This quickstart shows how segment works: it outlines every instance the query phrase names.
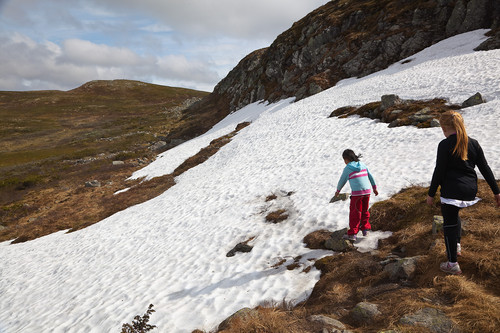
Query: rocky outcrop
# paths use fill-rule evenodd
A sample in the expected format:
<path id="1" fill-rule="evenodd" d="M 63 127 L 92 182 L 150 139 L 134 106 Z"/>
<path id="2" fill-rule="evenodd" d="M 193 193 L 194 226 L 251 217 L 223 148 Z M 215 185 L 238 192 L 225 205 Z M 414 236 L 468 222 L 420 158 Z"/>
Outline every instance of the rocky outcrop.
<path id="1" fill-rule="evenodd" d="M 453 35 L 481 28 L 497 29 L 500 25 L 500 3 L 496 0 L 432 0 L 428 1 L 394 0 L 369 1 L 365 0 L 331 1 L 306 16 L 276 38 L 270 47 L 253 52 L 244 58 L 215 88 L 212 94 L 189 109 L 188 114 L 207 113 L 211 115 L 211 124 L 205 123 L 206 128 L 197 129 L 197 132 L 203 132 L 227 114 L 248 104 L 261 100 L 275 101 L 289 97 L 300 99 L 315 94 L 335 85 L 339 80 L 350 77 L 362 77 L 385 68 L 391 64 L 406 58 L 431 45 Z M 499 46 L 499 33 L 492 34 L 490 39 L 482 44 L 478 49 L 491 49 Z"/>

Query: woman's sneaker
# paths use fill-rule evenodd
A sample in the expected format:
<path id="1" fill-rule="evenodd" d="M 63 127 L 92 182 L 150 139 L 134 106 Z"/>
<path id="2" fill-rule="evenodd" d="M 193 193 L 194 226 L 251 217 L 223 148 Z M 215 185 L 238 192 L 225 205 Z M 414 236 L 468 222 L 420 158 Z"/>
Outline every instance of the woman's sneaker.
<path id="1" fill-rule="evenodd" d="M 462 255 L 461 250 L 461 244 L 459 243 L 457 243 L 457 256 L 461 256 Z"/>
<path id="2" fill-rule="evenodd" d="M 462 272 L 458 263 L 454 264 L 454 265 L 449 262 L 444 262 L 440 264 L 440 269 L 445 272 L 449 274 L 455 275 L 459 275 L 463 273 Z"/>
<path id="3" fill-rule="evenodd" d="M 342 238 L 348 240 L 352 241 L 356 241 L 357 237 L 357 236 L 353 234 L 354 235 L 344 234 Z"/>

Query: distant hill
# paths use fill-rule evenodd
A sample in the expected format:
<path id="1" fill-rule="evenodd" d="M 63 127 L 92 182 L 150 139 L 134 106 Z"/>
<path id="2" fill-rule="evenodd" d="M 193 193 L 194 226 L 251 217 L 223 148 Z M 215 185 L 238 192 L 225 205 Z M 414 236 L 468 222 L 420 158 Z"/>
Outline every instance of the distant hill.
<path id="1" fill-rule="evenodd" d="M 178 110 L 187 107 L 186 101 L 195 102 L 208 93 L 186 89 L 162 86 L 127 80 L 114 80 L 112 81 L 91 81 L 78 88 L 66 92 L 58 91 L 0 92 L 0 114 L 2 121 L 0 128 L 0 168 L 17 167 L 24 163 L 37 162 L 60 155 L 65 155 L 69 158 L 126 149 L 134 150 L 134 145 L 155 140 L 155 136 L 166 135 L 177 126 L 189 126 L 179 120 L 181 114 Z M 109 139 L 126 135 L 127 140 Z"/>
<path id="2" fill-rule="evenodd" d="M 245 57 L 215 88 L 212 94 L 190 108 L 187 113 L 212 120 L 216 122 L 232 111 L 259 100 L 274 101 L 293 96 L 299 99 L 315 94 L 333 86 L 340 80 L 351 77 L 362 77 L 380 70 L 444 39 L 457 34 L 482 28 L 493 28 L 490 39 L 478 48 L 482 50 L 500 48 L 500 2 L 495 0 L 346 0 L 344 1 L 331 1 L 310 13 L 276 38 L 268 48 L 257 50 Z M 212 126 L 212 122 L 205 122 L 196 128 L 171 134 L 178 137 L 202 134 Z"/>
<path id="3" fill-rule="evenodd" d="M 175 131 L 178 127 L 189 128 L 197 122 L 195 118 L 181 119 L 186 107 L 206 96 L 206 92 L 150 84 L 126 80 L 92 81 L 70 91 L 36 91 L 18 92 L 0 91 L 0 234 L 6 226 L 32 222 L 36 218 L 31 216 L 44 209 L 48 212 L 54 204 L 55 194 L 73 193 L 67 196 L 79 196 L 73 192 L 87 181 L 98 179 L 109 183 L 122 181 L 143 164 L 150 162 L 159 151 L 167 149 L 170 143 L 166 137 L 171 131 Z M 114 160 L 124 161 L 124 166 L 111 166 Z M 69 226 L 54 226 L 55 230 Z M 83 197 L 75 200 L 83 201 Z"/>

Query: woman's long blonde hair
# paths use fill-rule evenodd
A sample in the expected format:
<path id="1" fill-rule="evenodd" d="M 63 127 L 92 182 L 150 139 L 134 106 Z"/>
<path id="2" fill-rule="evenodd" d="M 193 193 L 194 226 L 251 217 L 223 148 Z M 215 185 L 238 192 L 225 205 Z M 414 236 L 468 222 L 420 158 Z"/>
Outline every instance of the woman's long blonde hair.
<path id="1" fill-rule="evenodd" d="M 457 112 L 453 111 L 446 111 L 441 115 L 440 120 L 440 126 L 455 131 L 457 136 L 457 142 L 453 150 L 453 154 L 455 154 L 463 160 L 466 161 L 468 158 L 467 154 L 468 148 L 468 138 L 463 118 L 461 114 Z"/>

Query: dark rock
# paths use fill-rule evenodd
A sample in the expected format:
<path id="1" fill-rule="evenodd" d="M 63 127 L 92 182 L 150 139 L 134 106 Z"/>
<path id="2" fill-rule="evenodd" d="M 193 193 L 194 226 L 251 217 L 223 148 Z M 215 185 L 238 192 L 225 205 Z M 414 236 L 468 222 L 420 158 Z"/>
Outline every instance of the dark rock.
<path id="1" fill-rule="evenodd" d="M 481 43 L 478 47 L 473 50 L 478 51 L 485 51 L 497 49 L 500 49 L 500 28 L 496 30 L 498 31 L 494 34 L 485 41 Z M 500 17 L 500 12 L 499 15 Z"/>
<path id="2" fill-rule="evenodd" d="M 398 126 L 399 124 L 399 120 L 397 119 L 393 120 L 388 126 L 389 128 L 393 128 Z"/>
<path id="3" fill-rule="evenodd" d="M 462 103 L 462 108 L 466 108 L 472 106 L 478 105 L 486 102 L 484 100 L 481 95 L 478 91 L 476 94 L 472 96 Z"/>
<path id="4" fill-rule="evenodd" d="M 248 253 L 249 251 L 250 253 L 253 248 L 254 247 L 247 245 L 249 244 L 242 243 L 238 243 L 235 247 L 226 254 L 227 257 L 231 257 L 235 255 L 238 252 Z"/>
<path id="5" fill-rule="evenodd" d="M 329 239 L 325 241 L 325 247 L 336 252 L 346 252 L 355 249 L 355 248 L 351 242 L 342 238 L 343 235 L 347 233 L 347 228 L 346 228 L 339 230 L 332 233 Z"/>
<path id="6" fill-rule="evenodd" d="M 461 331 L 452 320 L 446 316 L 444 312 L 438 309 L 432 308 L 424 308 L 420 310 L 413 314 L 406 315 L 400 319 L 399 323 L 404 325 L 424 327 L 428 329 L 432 332 L 441 333 L 457 333 Z"/>

